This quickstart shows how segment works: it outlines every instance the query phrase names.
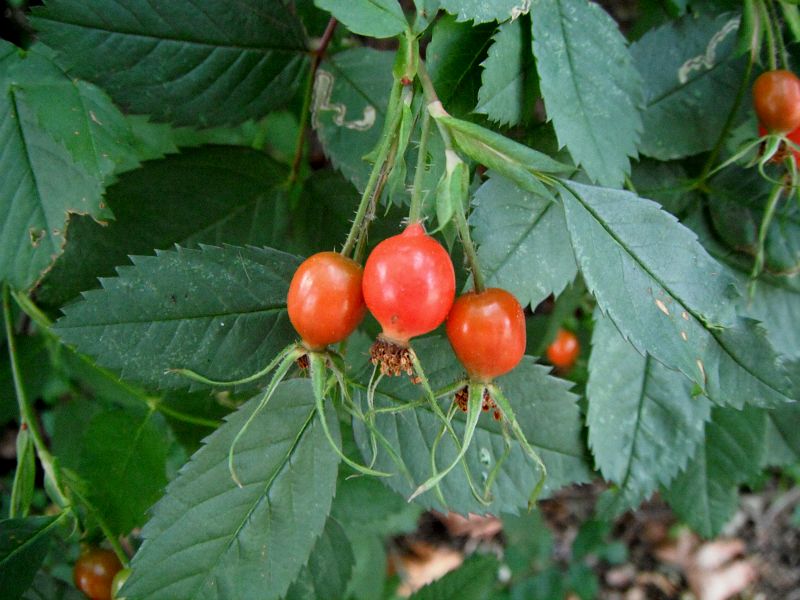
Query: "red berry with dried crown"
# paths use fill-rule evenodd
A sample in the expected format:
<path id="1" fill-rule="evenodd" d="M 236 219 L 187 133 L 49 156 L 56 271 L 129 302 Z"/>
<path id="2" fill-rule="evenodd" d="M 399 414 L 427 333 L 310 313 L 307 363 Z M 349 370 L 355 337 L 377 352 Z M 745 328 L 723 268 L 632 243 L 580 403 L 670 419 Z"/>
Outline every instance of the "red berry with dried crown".
<path id="1" fill-rule="evenodd" d="M 327 346 L 341 341 L 348 337 L 361 322 L 365 314 L 365 307 L 362 292 L 362 268 L 358 263 L 335 252 L 321 252 L 306 259 L 295 272 L 290 285 L 287 300 L 287 305 L 290 321 L 302 339 L 305 346 L 311 350 L 322 350 Z"/>
<path id="2" fill-rule="evenodd" d="M 457 298 L 447 318 L 446 333 L 456 355 L 468 372 L 470 379 L 486 383 L 510 371 L 517 366 L 523 357 L 526 346 L 526 332 L 524 312 L 520 304 L 512 294 L 500 288 L 490 288 L 480 292 L 470 292 Z"/>

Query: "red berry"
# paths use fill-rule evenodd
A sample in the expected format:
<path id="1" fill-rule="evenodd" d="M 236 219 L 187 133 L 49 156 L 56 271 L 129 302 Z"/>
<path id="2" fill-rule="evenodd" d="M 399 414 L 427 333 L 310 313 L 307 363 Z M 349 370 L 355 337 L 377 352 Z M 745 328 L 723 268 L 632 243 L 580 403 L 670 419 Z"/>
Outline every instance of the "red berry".
<path id="1" fill-rule="evenodd" d="M 524 355 L 526 344 L 525 318 L 522 307 L 513 295 L 503 289 L 491 288 L 479 293 L 471 292 L 457 298 L 447 318 L 446 333 L 457 357 L 464 366 L 471 378 L 483 382 L 487 382 L 512 370 L 520 361 Z"/>
<path id="2" fill-rule="evenodd" d="M 753 86 L 753 95 L 755 111 L 760 123 L 770 132 L 785 133 L 795 130 L 800 124 L 800 80 L 794 73 L 784 70 L 773 70 L 761 74 L 756 80 Z"/>
<path id="3" fill-rule="evenodd" d="M 96 548 L 87 551 L 79 557 L 74 567 L 73 574 L 76 587 L 92 600 L 111 600 L 111 589 L 114 576 L 122 569 L 122 565 L 114 552 L 104 549 Z"/>
<path id="4" fill-rule="evenodd" d="M 547 348 L 547 357 L 551 364 L 562 369 L 567 369 L 572 367 L 580 353 L 580 345 L 578 339 L 573 333 L 563 329 L 559 329 L 555 339 Z"/>
<path id="5" fill-rule="evenodd" d="M 365 306 L 361 290 L 362 282 L 362 269 L 358 263 L 335 252 L 321 252 L 310 257 L 301 264 L 293 276 L 288 292 L 287 305 L 290 321 L 308 348 L 312 350 L 320 350 L 331 344 L 341 341 L 348 337 L 365 316 Z"/>
<path id="6" fill-rule="evenodd" d="M 435 240 L 427 234 L 421 224 L 415 223 L 408 226 L 401 234 L 385 239 L 375 247 L 365 263 L 362 287 L 366 305 L 382 327 L 384 337 L 401 345 L 407 345 L 409 339 L 430 332 L 442 323 L 450 310 L 455 294 L 455 277 L 452 262 L 446 250 Z"/>

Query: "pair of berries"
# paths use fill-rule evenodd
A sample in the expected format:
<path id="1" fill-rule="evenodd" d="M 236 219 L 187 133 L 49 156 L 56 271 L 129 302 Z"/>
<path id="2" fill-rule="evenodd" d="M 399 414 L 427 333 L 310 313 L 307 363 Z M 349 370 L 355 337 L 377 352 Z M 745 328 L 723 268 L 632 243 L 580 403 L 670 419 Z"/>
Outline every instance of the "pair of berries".
<path id="1" fill-rule="evenodd" d="M 521 306 L 511 294 L 498 288 L 464 294 L 455 300 L 455 279 L 453 265 L 447 252 L 439 243 L 427 234 L 420 223 L 412 223 L 402 233 L 380 242 L 368 258 L 363 271 L 355 261 L 332 252 L 315 254 L 300 265 L 291 282 L 287 302 L 290 320 L 309 350 L 321 350 L 326 346 L 343 340 L 357 327 L 367 307 L 382 327 L 382 333 L 372 350 L 372 357 L 386 374 L 413 373 L 408 347 L 411 338 L 430 332 L 447 319 L 446 332 L 456 354 L 472 380 L 485 383 L 513 369 L 524 355 L 526 339 L 524 315 Z"/>

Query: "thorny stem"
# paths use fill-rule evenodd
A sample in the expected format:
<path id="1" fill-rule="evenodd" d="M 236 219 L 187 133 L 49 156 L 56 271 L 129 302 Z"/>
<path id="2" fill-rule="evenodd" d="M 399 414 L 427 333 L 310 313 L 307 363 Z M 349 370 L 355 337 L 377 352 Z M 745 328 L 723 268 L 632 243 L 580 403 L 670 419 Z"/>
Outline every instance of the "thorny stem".
<path id="1" fill-rule="evenodd" d="M 780 58 L 782 68 L 789 70 L 789 61 L 781 28 L 781 22 L 776 9 L 772 0 L 766 0 L 767 8 L 769 12 L 771 21 L 774 25 L 777 41 L 778 51 Z"/>
<path id="2" fill-rule="evenodd" d="M 762 22 L 765 24 L 765 30 L 769 55 L 768 57 L 770 70 L 777 70 L 776 49 L 775 34 L 773 29 L 774 25 L 771 18 L 766 4 L 766 0 L 762 0 L 758 4 L 760 10 Z"/>
<path id="3" fill-rule="evenodd" d="M 300 165 L 302 160 L 310 111 L 314 83 L 319 65 L 333 36 L 338 21 L 332 17 L 329 21 L 321 38 L 318 48 L 312 52 L 311 62 L 303 100 L 303 104 L 300 116 L 301 120 L 299 127 L 293 160 L 287 183 L 290 187 L 297 181 Z"/>
<path id="4" fill-rule="evenodd" d="M 344 256 L 349 256 L 353 251 L 362 231 L 362 225 L 374 190 L 377 184 L 387 158 L 395 139 L 402 112 L 399 107 L 402 84 L 396 79 L 391 90 L 387 117 L 391 116 L 391 120 L 384 131 L 380 145 L 371 174 L 366 185 L 348 236 L 340 253 Z"/>
<path id="5" fill-rule="evenodd" d="M 11 368 L 21 421 L 20 425 L 27 427 L 31 435 L 38 458 L 47 477 L 53 484 L 52 489 L 56 495 L 55 502 L 61 507 L 68 506 L 67 496 L 63 489 L 59 471 L 41 433 L 36 415 L 26 393 L 18 360 L 16 343 L 13 330 L 9 288 L 7 284 L 3 286 L 2 295 L 3 314 Z"/>
<path id="6" fill-rule="evenodd" d="M 398 145 L 396 138 L 392 144 L 388 155 L 381 168 L 380 174 L 367 206 L 367 210 L 362 221 L 362 225 L 357 237 L 358 240 L 354 254 L 354 261 L 361 263 L 366 249 L 367 240 L 366 231 L 375 213 L 378 201 L 396 160 Z"/>
<path id="7" fill-rule="evenodd" d="M 431 117 L 426 108 L 422 108 L 422 128 L 412 192 L 409 214 L 409 224 L 421 222 L 422 218 L 422 210 L 423 196 L 422 191 L 424 174 L 427 161 L 427 150 L 431 127 Z"/>

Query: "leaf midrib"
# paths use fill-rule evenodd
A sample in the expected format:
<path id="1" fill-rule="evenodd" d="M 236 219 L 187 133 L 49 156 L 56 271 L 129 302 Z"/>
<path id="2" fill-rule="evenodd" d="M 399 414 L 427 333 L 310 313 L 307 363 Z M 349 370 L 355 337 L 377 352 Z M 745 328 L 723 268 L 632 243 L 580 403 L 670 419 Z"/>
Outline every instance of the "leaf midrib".
<path id="1" fill-rule="evenodd" d="M 290 462 L 292 457 L 299 446 L 301 441 L 309 427 L 316 413 L 316 407 L 312 406 L 310 411 L 303 425 L 298 432 L 294 441 L 265 484 L 264 491 L 256 502 L 255 501 L 241 520 L 235 531 L 231 534 L 227 545 L 218 553 L 217 558 L 212 564 L 218 564 L 222 556 L 228 552 L 238 537 L 239 532 L 243 529 L 253 513 L 268 496 L 269 490 L 274 482 Z M 196 594 L 205 587 L 209 580 L 213 577 L 214 573 L 213 569 L 209 569 L 207 575 L 196 588 L 191 597 L 196 598 Z M 320 418 L 325 418 L 321 414 Z"/>
<path id="2" fill-rule="evenodd" d="M 759 372 L 754 373 L 745 365 L 740 362 L 738 358 L 729 351 L 726 345 L 719 340 L 713 329 L 707 327 L 704 319 L 700 318 L 694 310 L 685 304 L 682 298 L 674 293 L 670 287 L 666 285 L 657 277 L 651 271 L 627 245 L 611 230 L 590 205 L 586 203 L 578 193 L 566 184 L 562 183 L 572 196 L 592 217 L 609 236 L 645 273 L 662 287 L 695 321 L 719 346 L 724 352 L 726 356 L 751 377 L 777 394 L 785 397 L 785 393 L 761 377 Z M 695 375 L 684 373 L 694 382 L 700 384 Z M 701 385 L 705 389 L 705 381 Z"/>

